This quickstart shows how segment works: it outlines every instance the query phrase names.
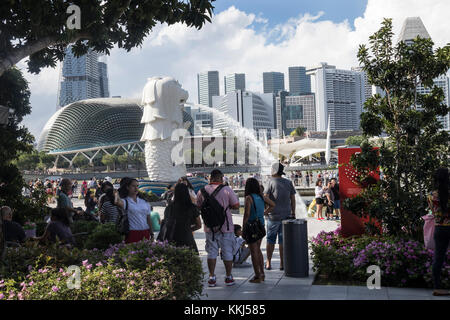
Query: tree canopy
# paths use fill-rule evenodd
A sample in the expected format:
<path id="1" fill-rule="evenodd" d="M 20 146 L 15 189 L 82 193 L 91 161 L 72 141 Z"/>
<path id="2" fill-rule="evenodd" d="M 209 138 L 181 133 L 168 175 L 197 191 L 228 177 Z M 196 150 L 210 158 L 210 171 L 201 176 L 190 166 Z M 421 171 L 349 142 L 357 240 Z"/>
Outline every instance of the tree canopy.
<path id="1" fill-rule="evenodd" d="M 75 0 L 71 1 L 61 0 L 2 0 L 0 4 L 0 75 L 23 59 L 29 56 L 28 65 L 28 72 L 37 73 L 44 67 L 55 67 L 57 62 L 64 58 L 64 51 L 68 44 L 73 43 L 72 51 L 76 57 L 87 53 L 89 48 L 99 52 L 108 54 L 115 45 L 128 51 L 133 48 L 141 46 L 145 38 L 158 23 L 166 23 L 170 25 L 180 22 L 190 27 L 200 28 L 207 22 L 211 22 L 213 0 Z M 80 29 L 70 29 L 67 23 L 72 21 L 74 13 L 67 10 L 71 4 L 80 7 L 80 15 L 76 17 L 80 22 Z"/>
<path id="2" fill-rule="evenodd" d="M 365 139 L 364 136 L 357 135 L 355 136 L 350 136 L 345 140 L 345 144 L 351 146 L 360 146 Z"/>
<path id="3" fill-rule="evenodd" d="M 433 189 L 432 180 L 435 170 L 441 166 L 448 167 L 450 150 L 449 145 L 449 135 L 438 121 L 438 117 L 447 115 L 450 109 L 444 102 L 444 92 L 434 82 L 435 78 L 446 73 L 450 67 L 450 44 L 434 50 L 432 40 L 418 37 L 409 44 L 402 41 L 394 45 L 391 40 L 393 36 L 391 19 L 385 19 L 380 29 L 369 38 L 370 48 L 361 44 L 358 54 L 359 61 L 367 75 L 370 83 L 384 90 L 385 96 L 376 95 L 368 99 L 364 106 L 365 111 L 361 115 L 361 127 L 365 136 L 380 136 L 382 132 L 388 135 L 387 140 L 382 142 L 379 150 L 374 150 L 372 144 L 365 142 L 361 145 L 362 153 L 352 156 L 352 163 L 361 175 L 362 180 L 367 179 L 370 170 L 382 169 L 383 179 L 376 183 L 372 183 L 359 195 L 347 201 L 343 206 L 361 215 L 368 215 L 383 223 L 384 230 L 387 234 L 398 235 L 402 234 L 419 239 L 423 221 L 419 218 L 425 214 L 427 206 L 426 193 Z M 428 93 L 423 94 L 418 91 L 420 86 L 426 87 Z"/>
<path id="4" fill-rule="evenodd" d="M 290 133 L 290 136 L 298 136 L 302 137 L 305 133 L 306 132 L 306 128 L 305 128 L 299 126 Z"/>

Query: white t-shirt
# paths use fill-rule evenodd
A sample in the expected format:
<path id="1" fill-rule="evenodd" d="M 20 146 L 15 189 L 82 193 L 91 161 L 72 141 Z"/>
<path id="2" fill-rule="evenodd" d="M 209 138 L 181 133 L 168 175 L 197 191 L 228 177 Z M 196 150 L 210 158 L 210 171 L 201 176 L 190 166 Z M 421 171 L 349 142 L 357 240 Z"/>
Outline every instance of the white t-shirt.
<path id="1" fill-rule="evenodd" d="M 124 199 L 121 200 L 125 201 L 125 199 L 128 201 L 128 205 L 127 209 L 129 224 L 129 230 L 146 230 L 150 229 L 150 228 L 147 222 L 147 216 L 151 211 L 151 207 L 149 203 L 142 199 L 138 197 L 136 203 L 132 198 L 128 197 Z"/>
<path id="2" fill-rule="evenodd" d="M 321 198 L 323 194 L 323 188 L 319 186 L 316 186 L 315 189 L 315 198 Z"/>

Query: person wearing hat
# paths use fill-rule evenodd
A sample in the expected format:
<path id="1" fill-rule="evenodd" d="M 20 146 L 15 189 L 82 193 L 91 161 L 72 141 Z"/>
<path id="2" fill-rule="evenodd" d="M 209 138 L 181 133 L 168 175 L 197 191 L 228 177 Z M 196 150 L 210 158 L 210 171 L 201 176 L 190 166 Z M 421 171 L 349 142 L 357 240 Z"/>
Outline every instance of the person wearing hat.
<path id="1" fill-rule="evenodd" d="M 267 244 L 266 248 L 267 252 L 267 259 L 265 267 L 268 270 L 272 270 L 271 261 L 276 242 L 277 237 L 278 235 L 278 240 L 280 256 L 280 270 L 284 270 L 283 261 L 283 244 L 282 221 L 289 218 L 295 218 L 295 196 L 296 192 L 291 180 L 282 177 L 284 174 L 284 166 L 280 163 L 274 163 L 271 170 L 272 176 L 269 182 L 266 193 L 265 195 L 275 202 L 275 206 L 272 211 L 268 213 L 267 226 Z"/>

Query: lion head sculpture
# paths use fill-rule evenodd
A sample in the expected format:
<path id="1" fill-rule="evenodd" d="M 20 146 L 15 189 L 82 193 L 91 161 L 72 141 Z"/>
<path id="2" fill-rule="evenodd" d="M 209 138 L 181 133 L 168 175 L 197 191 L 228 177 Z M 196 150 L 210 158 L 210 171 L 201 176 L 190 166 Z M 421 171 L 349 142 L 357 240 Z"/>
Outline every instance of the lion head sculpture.
<path id="1" fill-rule="evenodd" d="M 145 124 L 144 132 L 141 138 L 142 141 L 159 139 L 163 140 L 169 138 L 174 130 L 183 126 L 183 104 L 189 96 L 187 91 L 182 88 L 178 81 L 171 77 L 153 77 L 149 78 L 143 90 L 142 104 L 144 107 L 143 116 L 140 122 Z"/>

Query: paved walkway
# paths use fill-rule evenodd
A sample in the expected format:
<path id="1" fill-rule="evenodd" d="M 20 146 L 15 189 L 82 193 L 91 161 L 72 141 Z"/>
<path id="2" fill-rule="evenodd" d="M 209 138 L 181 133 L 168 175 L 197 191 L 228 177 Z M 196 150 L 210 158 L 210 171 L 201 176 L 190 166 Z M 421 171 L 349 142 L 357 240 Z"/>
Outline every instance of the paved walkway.
<path id="1" fill-rule="evenodd" d="M 433 297 L 430 289 L 410 289 L 387 287 L 383 287 L 379 290 L 370 290 L 366 287 L 356 286 L 334 286 L 312 285 L 315 276 L 312 270 L 312 263 L 310 259 L 310 269 L 308 278 L 298 278 L 286 277 L 279 269 L 280 258 L 277 245 L 275 249 L 272 260 L 272 270 L 265 270 L 266 278 L 264 283 L 256 284 L 248 282 L 254 275 L 250 256 L 247 260 L 251 264 L 244 268 L 234 268 L 232 272 L 236 283 L 234 286 L 228 287 L 224 284 L 225 272 L 224 266 L 219 257 L 216 266 L 217 286 L 212 288 L 207 285 L 208 278 L 207 257 L 205 250 L 205 235 L 202 228 L 195 232 L 195 237 L 203 264 L 205 274 L 202 300 L 446 300 L 450 301 L 450 297 Z M 308 218 L 308 234 L 309 240 L 321 231 L 333 231 L 339 226 L 339 222 L 333 221 L 318 221 L 313 218 Z M 242 225 L 243 215 L 237 213 L 233 218 L 233 223 Z M 164 207 L 156 207 L 155 210 L 163 217 Z M 263 256 L 266 257 L 266 243 L 263 239 L 262 247 Z M 84 206 L 80 200 L 73 198 L 75 206 Z"/>
<path id="2" fill-rule="evenodd" d="M 205 275 L 204 283 L 203 300 L 446 300 L 450 301 L 450 297 L 433 297 L 430 289 L 410 289 L 383 287 L 379 290 L 370 290 L 366 287 L 354 286 L 334 286 L 312 285 L 315 276 L 310 262 L 309 278 L 298 278 L 286 277 L 283 271 L 279 270 L 279 257 L 278 248 L 276 247 L 272 261 L 272 270 L 265 270 L 266 278 L 264 283 L 254 284 L 248 281 L 253 278 L 254 274 L 251 264 L 251 258 L 247 259 L 251 266 L 243 268 L 234 268 L 232 272 L 236 283 L 234 286 L 228 287 L 224 285 L 225 271 L 223 263 L 218 259 L 216 267 L 217 286 L 212 288 L 207 286 L 208 274 Z M 316 235 L 322 230 L 329 231 L 335 230 L 338 226 L 338 222 L 332 221 L 318 221 L 312 218 L 308 218 L 308 233 L 310 238 Z M 197 230 L 195 236 L 202 260 L 204 272 L 208 273 L 206 253 L 204 249 L 205 240 L 203 230 Z M 242 225 L 242 215 L 233 215 L 233 222 Z M 266 257 L 266 244 L 263 240 L 262 249 L 264 257 Z"/>

